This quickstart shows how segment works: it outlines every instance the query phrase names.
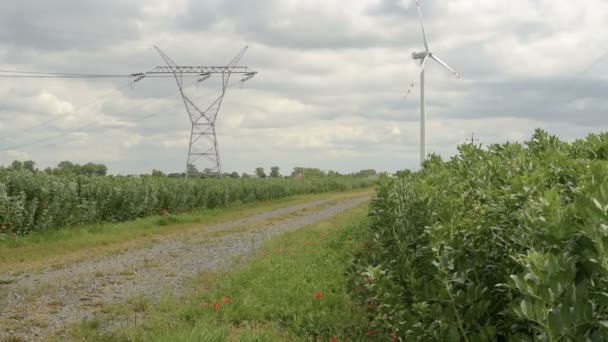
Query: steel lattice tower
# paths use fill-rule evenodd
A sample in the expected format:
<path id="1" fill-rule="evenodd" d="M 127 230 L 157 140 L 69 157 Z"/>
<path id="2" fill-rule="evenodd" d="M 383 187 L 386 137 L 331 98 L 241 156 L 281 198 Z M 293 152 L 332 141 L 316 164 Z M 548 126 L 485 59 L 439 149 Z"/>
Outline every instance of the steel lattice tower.
<path id="1" fill-rule="evenodd" d="M 242 83 L 254 77 L 258 73 L 243 66 L 236 66 L 247 50 L 247 46 L 243 48 L 239 54 L 226 66 L 179 66 L 159 48 L 155 46 L 155 48 L 168 66 L 159 66 L 146 75 L 161 75 L 172 74 L 176 81 L 188 115 L 192 124 L 190 138 L 186 168 L 186 178 L 192 175 L 192 167 L 201 159 L 205 159 L 212 164 L 211 171 L 222 178 L 222 170 L 215 124 L 232 74 L 242 74 Z M 197 82 L 199 83 L 208 79 L 214 75 L 220 75 L 222 82 L 220 95 L 209 105 L 203 109 L 195 104 L 184 92 L 183 81 L 184 76 L 195 76 L 199 78 Z"/>

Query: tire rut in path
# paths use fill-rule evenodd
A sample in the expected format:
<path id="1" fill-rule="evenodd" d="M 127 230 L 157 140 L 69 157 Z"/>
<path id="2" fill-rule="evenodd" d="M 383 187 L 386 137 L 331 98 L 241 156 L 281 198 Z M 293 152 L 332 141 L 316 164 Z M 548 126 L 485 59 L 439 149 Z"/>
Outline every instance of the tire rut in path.
<path id="1" fill-rule="evenodd" d="M 166 240 L 144 248 L 128 250 L 118 254 L 75 263 L 56 270 L 47 270 L 40 273 L 24 274 L 10 284 L 0 286 L 6 295 L 4 299 L 0 299 L 0 339 L 16 337 L 26 340 L 38 340 L 52 335 L 70 324 L 93 317 L 96 310 L 107 305 L 124 302 L 130 298 L 141 296 L 152 299 L 158 299 L 162 291 L 179 292 L 185 281 L 201 272 L 229 267 L 233 264 L 235 258 L 248 256 L 261 247 L 264 240 L 281 233 L 295 230 L 326 219 L 366 201 L 369 197 L 345 200 L 333 205 L 328 204 L 329 200 L 322 200 L 270 211 L 240 219 L 209 226 L 199 232 L 194 231 L 186 234 L 176 234 Z M 277 218 L 306 209 L 322 206 L 319 210 L 309 211 L 294 217 L 282 219 L 275 223 L 240 232 L 229 232 L 230 229 L 257 223 L 267 219 Z M 227 231 L 224 235 L 209 238 L 205 233 Z"/>

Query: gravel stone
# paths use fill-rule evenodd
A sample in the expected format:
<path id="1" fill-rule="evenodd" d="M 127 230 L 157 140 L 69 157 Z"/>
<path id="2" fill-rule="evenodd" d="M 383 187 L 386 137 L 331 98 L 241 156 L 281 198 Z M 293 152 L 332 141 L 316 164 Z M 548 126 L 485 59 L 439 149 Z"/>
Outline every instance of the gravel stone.
<path id="1" fill-rule="evenodd" d="M 264 240 L 285 232 L 292 231 L 328 218 L 366 201 L 369 197 L 345 200 L 337 204 L 329 204 L 327 200 L 316 201 L 262 213 L 236 220 L 209 226 L 199 232 L 179 233 L 144 248 L 132 249 L 116 254 L 87 260 L 67 265 L 58 269 L 47 269 L 39 273 L 27 273 L 15 278 L 11 284 L 0 285 L 6 296 L 0 299 L 0 323 L 6 330 L 0 331 L 0 340 L 16 337 L 36 341 L 52 336 L 69 325 L 94 316 L 96 309 L 111 304 L 124 302 L 131 298 L 142 296 L 156 301 L 165 290 L 175 294 L 182 289 L 187 280 L 204 271 L 225 269 L 233 265 L 236 258 L 246 258 L 260 248 Z M 310 210 L 265 226 L 241 232 L 229 232 L 216 237 L 204 236 L 210 232 L 219 232 L 296 212 L 305 209 L 310 209 L 321 205 L 320 209 Z M 16 318 L 24 319 L 18 324 L 8 324 Z"/>

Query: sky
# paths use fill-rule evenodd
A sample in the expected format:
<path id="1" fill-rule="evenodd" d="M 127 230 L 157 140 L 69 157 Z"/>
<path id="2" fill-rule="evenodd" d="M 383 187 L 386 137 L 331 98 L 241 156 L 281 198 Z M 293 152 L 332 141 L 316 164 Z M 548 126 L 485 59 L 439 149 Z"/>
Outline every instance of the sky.
<path id="1" fill-rule="evenodd" d="M 245 46 L 250 47 L 239 63 L 259 73 L 241 87 L 238 78 L 233 78 L 216 123 L 219 147 L 224 171 L 252 172 L 257 167 L 279 166 L 284 174 L 296 166 L 314 167 L 346 173 L 370 168 L 391 172 L 407 168 L 415 169 L 419 163 L 419 87 L 404 97 L 410 83 L 418 78 L 418 63 L 411 54 L 424 48 L 414 0 L 145 0 L 22 0 L 0 2 L 0 70 L 75 73 L 126 74 L 148 71 L 164 63 L 152 46 L 158 46 L 179 65 L 225 65 Z M 427 65 L 427 152 L 449 157 L 472 134 L 483 144 L 525 140 L 539 127 L 568 141 L 608 130 L 608 35 L 604 32 L 608 17 L 607 0 L 576 2 L 564 0 L 421 0 L 430 50 L 463 75 L 460 81 L 436 63 Z M 39 167 L 54 166 L 61 161 L 105 163 L 113 174 L 145 173 L 157 169 L 167 172 L 184 171 L 191 125 L 175 82 L 168 78 L 148 78 L 134 84 L 128 79 L 26 79 L 0 78 L 0 165 L 16 160 L 34 159 Z M 219 79 L 210 79 L 197 85 L 194 79 L 184 81 L 185 93 L 203 108 L 218 95 Z M 199 169 L 210 166 L 202 162 Z"/>

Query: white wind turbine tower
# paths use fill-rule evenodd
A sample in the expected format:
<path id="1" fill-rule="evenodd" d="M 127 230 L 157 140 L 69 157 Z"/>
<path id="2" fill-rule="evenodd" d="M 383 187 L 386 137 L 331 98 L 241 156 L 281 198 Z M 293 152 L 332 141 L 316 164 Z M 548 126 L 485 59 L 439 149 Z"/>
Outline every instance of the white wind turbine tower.
<path id="1" fill-rule="evenodd" d="M 444 67 L 460 79 L 461 79 L 460 75 L 444 62 L 429 50 L 428 42 L 424 27 L 424 24 L 421 10 L 419 0 L 416 0 L 417 8 L 421 24 L 425 50 L 424 52 L 414 52 L 412 55 L 414 60 L 421 60 L 420 75 L 420 87 L 421 91 L 420 96 L 420 159 L 421 166 L 426 157 L 426 124 L 425 101 L 425 67 L 429 59 L 432 59 Z M 415 84 L 414 80 L 408 90 L 407 95 L 411 92 Z"/>

